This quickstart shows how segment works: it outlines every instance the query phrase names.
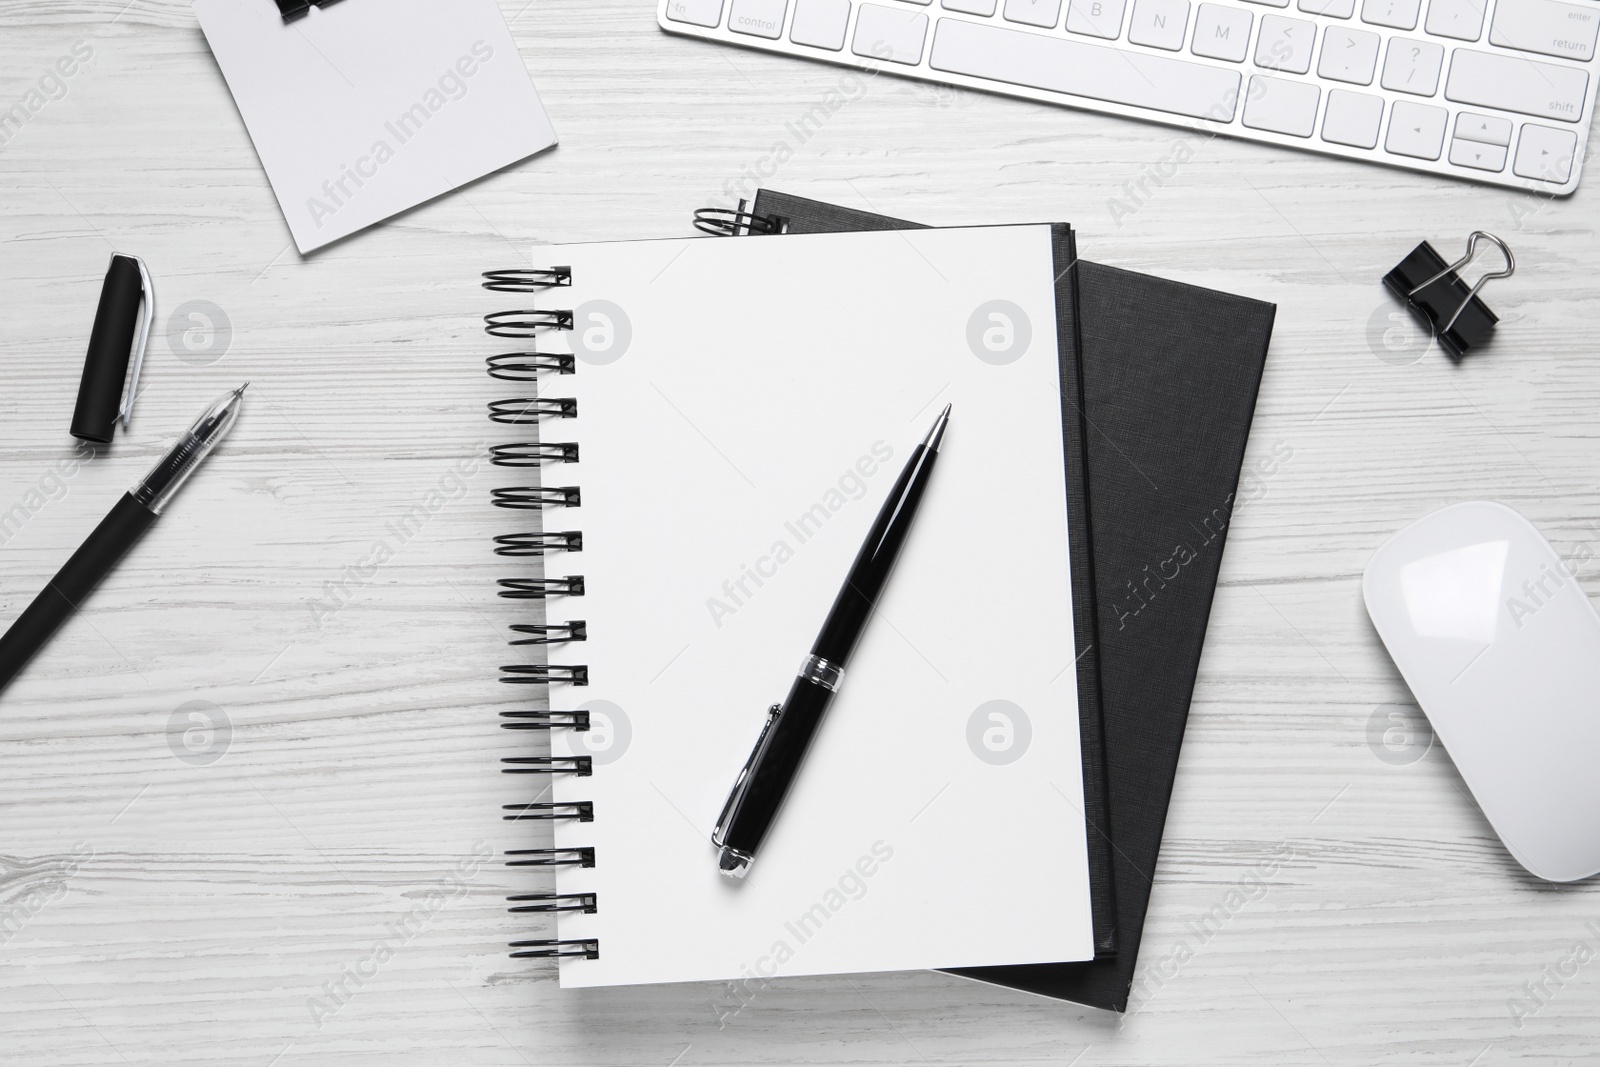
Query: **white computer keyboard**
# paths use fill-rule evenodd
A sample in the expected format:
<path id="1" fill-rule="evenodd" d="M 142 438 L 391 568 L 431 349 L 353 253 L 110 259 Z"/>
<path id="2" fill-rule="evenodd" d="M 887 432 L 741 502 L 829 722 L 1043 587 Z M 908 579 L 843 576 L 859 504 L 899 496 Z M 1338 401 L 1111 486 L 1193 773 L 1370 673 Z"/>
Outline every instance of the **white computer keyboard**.
<path id="1" fill-rule="evenodd" d="M 659 0 L 659 24 L 671 32 L 1333 154 L 1556 195 L 1571 193 L 1577 185 L 1596 96 L 1594 69 L 1600 0 L 1250 0 L 1244 3 L 1185 0 Z"/>

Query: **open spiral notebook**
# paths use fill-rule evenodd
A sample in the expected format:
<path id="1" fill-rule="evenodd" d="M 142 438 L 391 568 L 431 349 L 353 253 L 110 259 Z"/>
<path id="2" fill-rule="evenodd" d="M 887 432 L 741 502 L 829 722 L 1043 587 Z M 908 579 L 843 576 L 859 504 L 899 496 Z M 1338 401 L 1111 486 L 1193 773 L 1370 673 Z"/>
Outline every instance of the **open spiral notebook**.
<path id="1" fill-rule="evenodd" d="M 555 891 L 521 895 L 524 911 L 556 912 L 557 930 L 532 922 L 518 954 L 558 957 L 564 987 L 1089 960 L 1095 955 L 1079 727 L 1080 700 L 1096 701 L 1092 630 L 1090 575 L 1074 566 L 1068 515 L 1083 471 L 1062 427 L 1077 424 L 1074 338 L 1059 330 L 1058 281 L 1075 260 L 1069 228 L 1040 225 L 798 236 L 781 241 L 677 240 L 549 247 L 545 270 L 501 273 L 490 287 L 522 292 L 519 310 L 489 317 L 492 334 L 532 339 L 491 365 L 496 376 L 538 384 L 491 407 L 500 423 L 538 423 L 538 439 L 497 449 L 501 466 L 539 466 L 537 485 L 497 489 L 497 504 L 540 512 L 540 525 L 500 540 L 521 566 L 501 592 L 545 607 L 516 615 L 532 655 L 507 669 L 506 680 L 548 684 L 551 710 L 512 712 L 522 799 L 507 808 L 520 837 L 512 863 L 555 870 Z M 781 697 L 883 497 L 935 410 L 955 406 L 941 459 L 905 553 L 758 865 L 742 885 L 719 876 L 708 835 L 770 703 Z M 528 825 L 554 824 L 552 841 Z"/>

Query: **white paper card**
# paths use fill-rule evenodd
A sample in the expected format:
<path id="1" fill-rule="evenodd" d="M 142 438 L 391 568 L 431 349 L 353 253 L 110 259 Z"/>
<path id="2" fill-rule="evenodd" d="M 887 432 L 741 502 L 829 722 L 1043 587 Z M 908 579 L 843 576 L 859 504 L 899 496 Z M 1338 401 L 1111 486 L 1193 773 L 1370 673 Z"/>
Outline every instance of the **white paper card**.
<path id="1" fill-rule="evenodd" d="M 304 254 L 552 146 L 557 139 L 495 0 L 342 0 L 285 25 L 274 0 L 195 0 L 194 9 L 252 139 L 300 253 Z"/>
<path id="2" fill-rule="evenodd" d="M 557 775 L 553 800 L 594 802 L 594 821 L 556 823 L 557 846 L 596 848 L 595 867 L 558 871 L 560 893 L 597 893 L 597 913 L 560 915 L 560 937 L 598 939 L 599 959 L 562 959 L 561 984 L 580 986 L 1083 960 L 1093 956 L 1081 773 L 1051 230 L 1033 226 L 544 247 L 535 266 L 572 265 L 573 286 L 542 291 L 537 307 L 574 309 L 574 327 L 538 347 L 578 351 L 576 374 L 543 378 L 540 395 L 577 397 L 577 417 L 544 421 L 541 439 L 578 441 L 581 462 L 544 468 L 544 485 L 581 487 L 581 507 L 546 511 L 545 530 L 582 530 L 583 551 L 546 557 L 547 576 L 584 575 L 585 595 L 549 599 L 551 621 L 586 620 L 588 640 L 551 647 L 550 662 L 589 666 L 589 686 L 552 685 L 551 707 L 590 709 L 594 729 L 553 731 L 554 754 L 594 756 L 593 776 Z M 941 457 L 902 557 L 779 820 L 742 885 L 720 877 L 708 836 L 771 703 L 782 699 L 889 487 L 946 402 L 954 406 Z"/>

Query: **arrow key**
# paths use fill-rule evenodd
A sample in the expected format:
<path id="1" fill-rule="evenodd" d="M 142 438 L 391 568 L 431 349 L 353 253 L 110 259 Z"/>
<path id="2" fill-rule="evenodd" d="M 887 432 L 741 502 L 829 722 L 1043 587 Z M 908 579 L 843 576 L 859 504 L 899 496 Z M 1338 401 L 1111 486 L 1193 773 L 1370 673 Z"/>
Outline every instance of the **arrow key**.
<path id="1" fill-rule="evenodd" d="M 1509 146 L 1512 132 L 1512 123 L 1508 119 L 1463 111 L 1457 117 L 1453 136 L 1459 140 L 1472 141 L 1490 145 Z"/>
<path id="2" fill-rule="evenodd" d="M 1398 100 L 1392 107 L 1389 130 L 1385 142 L 1385 149 L 1388 153 L 1430 160 L 1439 158 L 1448 119 L 1448 111 L 1442 108 Z"/>
<path id="3" fill-rule="evenodd" d="M 1576 135 L 1569 130 L 1552 128 L 1526 122 L 1522 127 L 1513 168 L 1515 175 L 1556 183 L 1565 183 L 1570 176 L 1577 143 Z"/>
<path id="4" fill-rule="evenodd" d="M 1498 173 L 1504 169 L 1507 156 L 1507 147 L 1467 140 L 1458 137 L 1452 141 L 1449 154 L 1450 162 L 1459 166 Z"/>

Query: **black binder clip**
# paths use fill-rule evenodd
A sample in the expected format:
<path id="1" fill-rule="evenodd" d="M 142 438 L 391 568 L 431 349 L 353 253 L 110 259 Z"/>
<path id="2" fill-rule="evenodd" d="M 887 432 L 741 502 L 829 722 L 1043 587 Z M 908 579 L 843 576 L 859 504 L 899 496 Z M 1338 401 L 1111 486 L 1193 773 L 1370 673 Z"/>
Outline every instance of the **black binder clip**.
<path id="1" fill-rule="evenodd" d="M 284 23 L 289 23 L 305 17 L 308 13 L 311 6 L 325 7 L 338 0 L 276 0 Z"/>
<path id="2" fill-rule="evenodd" d="M 1470 349 L 1486 342 L 1499 319 L 1477 295 L 1488 280 L 1512 276 L 1515 266 L 1512 251 L 1500 238 L 1483 231 L 1474 231 L 1469 237 L 1466 253 L 1454 263 L 1447 264 L 1426 239 L 1383 278 L 1384 285 L 1404 301 L 1424 323 L 1451 357 L 1458 360 Z M 1479 239 L 1495 244 L 1505 258 L 1504 270 L 1485 273 L 1470 288 L 1456 272 L 1474 259 Z"/>
<path id="3" fill-rule="evenodd" d="M 153 318 L 153 286 L 144 262 L 137 257 L 114 253 L 106 274 L 84 364 L 70 432 L 79 439 L 99 444 L 110 444 L 119 418 L 128 427 Z"/>

